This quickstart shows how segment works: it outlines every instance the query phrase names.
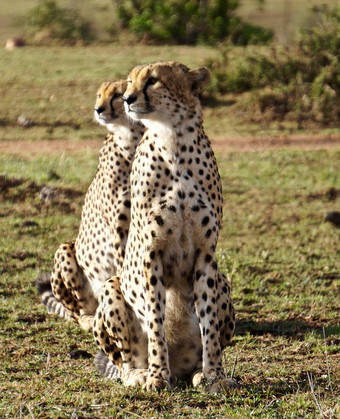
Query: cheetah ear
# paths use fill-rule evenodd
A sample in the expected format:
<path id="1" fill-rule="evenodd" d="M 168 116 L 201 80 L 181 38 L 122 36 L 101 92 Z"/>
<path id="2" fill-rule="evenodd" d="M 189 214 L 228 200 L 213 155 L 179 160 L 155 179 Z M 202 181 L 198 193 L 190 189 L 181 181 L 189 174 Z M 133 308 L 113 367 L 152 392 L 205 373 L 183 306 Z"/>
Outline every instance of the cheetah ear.
<path id="1" fill-rule="evenodd" d="M 188 75 L 189 75 L 189 79 L 191 82 L 191 89 L 193 93 L 199 93 L 205 85 L 209 83 L 210 79 L 210 73 L 208 69 L 204 67 L 203 67 L 192 70 L 189 70 Z"/>
<path id="2" fill-rule="evenodd" d="M 127 80 L 126 80 L 120 79 L 122 80 L 118 80 L 119 84 L 119 86 L 118 93 L 120 94 L 124 94 L 127 88 Z"/>

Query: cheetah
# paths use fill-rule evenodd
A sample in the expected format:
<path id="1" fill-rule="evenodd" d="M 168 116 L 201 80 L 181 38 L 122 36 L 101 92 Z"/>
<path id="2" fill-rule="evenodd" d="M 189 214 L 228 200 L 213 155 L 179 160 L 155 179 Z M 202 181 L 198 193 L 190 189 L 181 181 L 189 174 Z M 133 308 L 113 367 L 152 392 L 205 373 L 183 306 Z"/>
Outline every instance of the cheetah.
<path id="1" fill-rule="evenodd" d="M 127 89 L 123 97 L 127 116 L 144 124 L 145 132 L 137 148 L 130 177 L 131 197 L 131 220 L 122 272 L 108 280 L 102 288 L 95 317 L 93 331 L 95 340 L 102 352 L 97 358 L 97 366 L 104 375 L 121 379 L 125 386 L 142 386 L 147 390 L 170 389 L 177 378 L 190 378 L 194 386 L 202 385 L 210 392 L 218 392 L 227 387 L 232 387 L 236 384 L 225 376 L 222 365 L 222 351 L 234 336 L 235 316 L 228 280 L 218 270 L 215 251 L 222 218 L 222 189 L 216 161 L 210 143 L 203 130 L 202 115 L 198 94 L 211 77 L 206 67 L 191 70 L 178 62 L 161 62 L 138 66 L 130 72 Z"/>
<path id="2" fill-rule="evenodd" d="M 61 317 L 74 319 L 85 331 L 92 331 L 93 317 L 98 304 L 98 295 L 104 282 L 113 275 L 118 274 L 122 267 L 130 220 L 130 202 L 129 177 L 133 157 L 138 143 L 142 137 L 145 128 L 139 123 L 126 118 L 122 96 L 126 88 L 126 81 L 119 80 L 114 82 L 105 82 L 99 88 L 94 110 L 94 117 L 96 121 L 108 128 L 109 132 L 99 154 L 99 160 L 97 172 L 86 194 L 81 219 L 79 232 L 75 242 L 69 242 L 61 244 L 55 254 L 53 271 L 50 277 L 46 276 L 37 280 L 38 291 L 49 311 L 57 314 Z"/>

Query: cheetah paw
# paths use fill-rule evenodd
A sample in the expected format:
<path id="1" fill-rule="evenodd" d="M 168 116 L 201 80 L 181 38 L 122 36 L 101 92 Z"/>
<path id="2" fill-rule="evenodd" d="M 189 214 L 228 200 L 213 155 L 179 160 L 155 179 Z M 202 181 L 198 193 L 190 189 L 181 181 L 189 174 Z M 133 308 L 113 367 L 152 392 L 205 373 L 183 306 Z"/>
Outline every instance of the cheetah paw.
<path id="1" fill-rule="evenodd" d="M 211 382 L 207 381 L 209 382 L 205 388 L 207 393 L 221 393 L 227 390 L 235 389 L 238 387 L 237 382 L 232 379 L 228 378 L 224 378 Z"/>
<path id="2" fill-rule="evenodd" d="M 82 315 L 82 316 L 78 318 L 78 322 L 82 329 L 83 329 L 88 332 L 92 332 L 93 328 L 93 326 L 94 316 L 90 315 Z"/>
<path id="3" fill-rule="evenodd" d="M 123 379 L 124 386 L 129 387 L 137 387 L 141 385 L 145 386 L 145 384 L 147 380 L 148 370 L 146 369 L 131 369 L 126 373 L 124 374 Z"/>
<path id="4" fill-rule="evenodd" d="M 203 383 L 204 379 L 204 375 L 202 371 L 201 370 L 197 370 L 193 375 L 191 380 L 194 387 L 197 387 Z"/>
<path id="5" fill-rule="evenodd" d="M 198 370 L 193 374 L 192 379 L 192 383 L 194 387 L 204 386 L 206 392 L 211 393 L 220 393 L 226 390 L 234 389 L 238 387 L 237 382 L 229 378 L 223 377 L 212 379 L 206 379 L 202 371 Z"/>
<path id="6" fill-rule="evenodd" d="M 167 380 L 163 378 L 158 378 L 148 377 L 145 384 L 143 388 L 148 391 L 157 390 L 157 391 L 160 390 L 166 389 L 169 391 L 171 390 L 171 386 L 170 381 Z"/>

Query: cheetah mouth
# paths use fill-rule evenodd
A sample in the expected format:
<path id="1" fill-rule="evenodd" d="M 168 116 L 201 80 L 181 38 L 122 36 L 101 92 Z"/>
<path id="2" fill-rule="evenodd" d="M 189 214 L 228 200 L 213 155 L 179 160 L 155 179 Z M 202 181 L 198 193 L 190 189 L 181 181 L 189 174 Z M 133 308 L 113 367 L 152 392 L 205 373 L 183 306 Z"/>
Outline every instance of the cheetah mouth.
<path id="1" fill-rule="evenodd" d="M 154 109 L 150 104 L 146 103 L 143 107 L 134 105 L 125 105 L 126 110 L 129 115 L 136 117 L 142 117 L 151 113 L 154 112 Z"/>
<path id="2" fill-rule="evenodd" d="M 110 115 L 103 116 L 99 116 L 98 119 L 100 120 L 107 121 L 111 121 L 118 118 L 118 116 L 114 114 L 110 114 Z"/>
<path id="3" fill-rule="evenodd" d="M 113 113 L 108 115 L 97 115 L 99 114 L 95 112 L 95 116 L 94 117 L 97 122 L 102 125 L 105 125 L 113 121 L 119 117 Z"/>

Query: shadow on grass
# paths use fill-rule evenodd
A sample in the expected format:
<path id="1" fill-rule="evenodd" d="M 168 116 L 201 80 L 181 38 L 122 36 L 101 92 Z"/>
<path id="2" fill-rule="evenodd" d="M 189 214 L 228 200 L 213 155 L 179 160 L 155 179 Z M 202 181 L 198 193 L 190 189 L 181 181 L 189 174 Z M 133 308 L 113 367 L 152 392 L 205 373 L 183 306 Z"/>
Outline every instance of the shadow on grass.
<path id="1" fill-rule="evenodd" d="M 229 100 L 223 99 L 218 99 L 212 96 L 204 96 L 200 98 L 202 106 L 205 107 L 209 108 L 226 107 L 234 105 L 236 102 L 236 100 L 230 99 Z"/>
<path id="2" fill-rule="evenodd" d="M 268 334 L 275 336 L 283 336 L 301 338 L 308 331 L 314 330 L 323 335 L 322 325 L 302 320 L 282 320 L 270 322 L 263 321 L 241 320 L 243 319 L 237 321 L 236 326 L 236 335 L 243 336 L 249 333 L 255 336 L 262 336 Z M 336 327 L 336 325 L 328 324 L 325 328 L 326 335 L 340 333 L 340 327 Z"/>

